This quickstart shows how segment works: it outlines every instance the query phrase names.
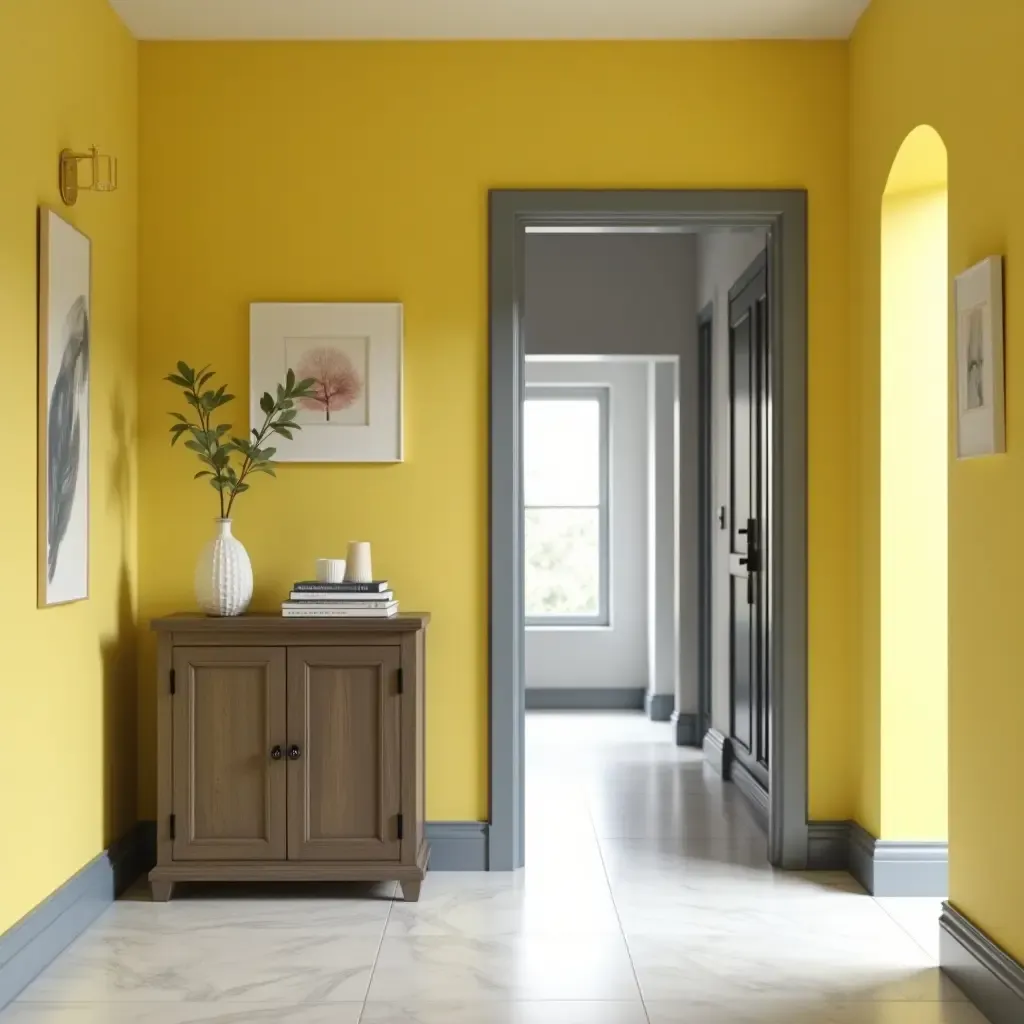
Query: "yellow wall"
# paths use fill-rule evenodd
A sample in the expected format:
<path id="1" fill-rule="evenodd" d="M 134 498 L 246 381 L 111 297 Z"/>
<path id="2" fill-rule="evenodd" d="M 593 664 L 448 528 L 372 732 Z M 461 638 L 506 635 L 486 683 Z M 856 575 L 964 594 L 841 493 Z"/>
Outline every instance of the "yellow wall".
<path id="1" fill-rule="evenodd" d="M 1007 348 L 1006 373 L 1008 455 L 949 465 L 949 804 L 950 890 L 952 903 L 1019 960 L 1024 958 L 1024 879 L 1019 870 L 1019 852 L 1024 841 L 1024 818 L 1007 803 L 1007 791 L 1024 773 L 1024 750 L 1015 739 L 1013 724 L 1024 720 L 1024 688 L 1021 684 L 1024 644 L 1019 597 L 1024 555 L 1013 542 L 1024 501 L 1024 462 L 1021 457 L 1018 414 L 1024 406 L 1024 365 L 1017 315 L 1024 300 L 1024 216 L 1019 169 L 1024 163 L 1024 133 L 1012 129 L 1014 99 L 1024 94 L 1024 69 L 1016 45 L 1024 35 L 1024 4 L 984 0 L 966 7 L 958 0 L 875 0 L 856 30 L 851 49 L 851 307 L 854 329 L 851 346 L 851 374 L 856 383 L 860 449 L 860 623 L 865 641 L 858 656 L 864 696 L 864 763 L 877 762 L 878 718 L 879 278 L 879 204 L 890 168 L 904 138 L 919 124 L 930 124 L 941 134 L 949 153 L 949 253 L 953 275 L 990 253 L 1006 255 Z M 867 828 L 878 825 L 877 788 L 869 775 L 862 780 L 858 814 Z"/>
<path id="2" fill-rule="evenodd" d="M 5 768 L 0 786 L 0 934 L 136 821 L 135 458 L 137 303 L 137 46 L 103 0 L 34 0 L 0 5 L 0 123 L 3 127 L 3 155 L 0 159 L 0 336 L 2 340 L 5 414 L 4 473 L 0 538 L 0 617 L 3 657 L 0 693 Z M 36 208 L 42 202 L 60 210 L 93 240 L 91 401 L 91 599 L 85 602 L 48 610 L 36 610 Z M 57 193 L 57 157 L 61 147 L 85 148 L 93 142 L 120 158 L 121 188 L 115 195 L 83 195 L 74 211 L 65 211 Z"/>
<path id="3" fill-rule="evenodd" d="M 881 326 L 881 528 L 880 543 L 881 823 L 879 835 L 886 839 L 947 839 L 947 334 L 947 201 L 945 189 L 907 194 L 896 191 L 892 176 L 882 207 Z"/>
<path id="4" fill-rule="evenodd" d="M 433 820 L 486 818 L 486 202 L 490 187 L 806 187 L 810 193 L 810 744 L 811 814 L 822 819 L 849 816 L 855 793 L 856 709 L 853 694 L 853 487 L 848 456 L 852 439 L 847 374 L 847 52 L 844 44 L 170 44 L 141 46 L 141 117 L 140 614 L 144 618 L 192 605 L 193 561 L 215 514 L 211 488 L 192 483 L 190 461 L 167 447 L 167 415 L 175 395 L 159 378 L 177 358 L 213 364 L 242 396 L 247 378 L 247 304 L 253 300 L 402 300 L 406 309 L 407 463 L 397 467 L 283 467 L 278 480 L 263 480 L 238 504 L 237 531 L 253 557 L 259 607 L 273 608 L 292 579 L 309 572 L 314 557 L 339 552 L 350 537 L 373 539 L 376 567 L 393 581 L 404 605 L 433 611 L 428 676 L 428 814 Z M 143 648 L 140 761 L 145 814 L 153 814 L 152 644 Z"/>

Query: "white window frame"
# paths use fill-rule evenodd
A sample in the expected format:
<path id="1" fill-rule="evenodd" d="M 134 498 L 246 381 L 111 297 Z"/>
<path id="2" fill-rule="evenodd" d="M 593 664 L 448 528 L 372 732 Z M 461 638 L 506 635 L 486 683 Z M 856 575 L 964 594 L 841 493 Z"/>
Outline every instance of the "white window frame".
<path id="1" fill-rule="evenodd" d="M 611 502 L 610 488 L 611 458 L 610 445 L 611 389 L 608 385 L 577 385 L 530 383 L 525 390 L 525 401 L 560 400 L 597 401 L 599 409 L 599 578 L 598 611 L 595 615 L 557 616 L 553 615 L 531 616 L 524 610 L 525 627 L 530 630 L 601 629 L 611 628 L 612 620 L 611 595 Z M 567 508 L 592 508 L 592 505 L 531 505 L 526 503 L 524 494 L 524 514 L 532 508 L 544 509 Z M 528 455 L 524 446 L 524 463 Z"/>

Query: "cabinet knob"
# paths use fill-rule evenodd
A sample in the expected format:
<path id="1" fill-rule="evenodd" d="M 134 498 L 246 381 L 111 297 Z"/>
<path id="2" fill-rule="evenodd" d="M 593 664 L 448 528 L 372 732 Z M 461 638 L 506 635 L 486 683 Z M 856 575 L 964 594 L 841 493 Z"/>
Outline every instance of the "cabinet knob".
<path id="1" fill-rule="evenodd" d="M 275 745 L 270 752 L 270 756 L 273 760 L 277 761 L 282 759 L 283 755 L 282 749 L 280 745 Z"/>
<path id="2" fill-rule="evenodd" d="M 299 759 L 301 755 L 301 749 L 296 745 L 291 745 L 288 750 L 288 758 L 293 761 Z"/>

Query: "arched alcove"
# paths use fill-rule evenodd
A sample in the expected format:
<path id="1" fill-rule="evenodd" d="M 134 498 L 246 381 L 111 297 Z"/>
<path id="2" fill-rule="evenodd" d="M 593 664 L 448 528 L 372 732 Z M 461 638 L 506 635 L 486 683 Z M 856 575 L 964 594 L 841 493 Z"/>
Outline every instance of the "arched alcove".
<path id="1" fill-rule="evenodd" d="M 881 205 L 880 530 L 881 838 L 943 840 L 947 837 L 948 569 L 948 235 L 947 152 L 940 135 L 930 126 L 920 126 L 908 135 L 893 163 Z"/>

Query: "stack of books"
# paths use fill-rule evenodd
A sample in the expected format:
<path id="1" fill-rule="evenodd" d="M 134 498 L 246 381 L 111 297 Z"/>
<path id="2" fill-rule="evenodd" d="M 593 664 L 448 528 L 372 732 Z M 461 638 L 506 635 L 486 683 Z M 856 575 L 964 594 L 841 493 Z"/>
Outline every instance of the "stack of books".
<path id="1" fill-rule="evenodd" d="M 386 580 L 363 583 L 341 582 L 300 581 L 294 584 L 288 600 L 282 603 L 282 616 L 294 618 L 389 618 L 398 614 L 398 604 Z"/>

